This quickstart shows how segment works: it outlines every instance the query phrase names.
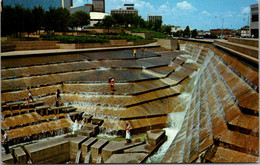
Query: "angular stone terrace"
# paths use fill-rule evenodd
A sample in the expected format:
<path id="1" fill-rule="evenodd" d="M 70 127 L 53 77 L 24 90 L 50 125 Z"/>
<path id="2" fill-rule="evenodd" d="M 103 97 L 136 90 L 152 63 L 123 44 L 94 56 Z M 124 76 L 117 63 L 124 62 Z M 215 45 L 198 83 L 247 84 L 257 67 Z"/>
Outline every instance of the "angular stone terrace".
<path id="1" fill-rule="evenodd" d="M 229 54 L 210 45 L 186 41 L 182 41 L 182 45 L 185 46 L 187 52 L 192 55 L 194 59 L 198 59 L 198 52 L 201 57 L 207 56 L 204 60 L 204 64 L 202 63 L 198 78 L 198 82 L 192 94 L 191 104 L 186 113 L 183 125 L 161 162 L 164 163 L 182 163 L 201 162 L 224 163 L 240 163 L 259 162 L 259 113 L 258 74 L 258 70 L 234 58 Z M 209 51 L 207 53 L 203 52 L 205 50 Z"/>
<path id="2" fill-rule="evenodd" d="M 147 53 L 141 55 L 140 48 L 137 52 L 137 57 L 133 58 L 132 50 L 127 50 L 100 52 L 95 52 L 75 54 L 53 55 L 16 57 L 13 59 L 6 57 L 2 58 L 2 104 L 4 108 L 6 103 L 18 102 L 26 100 L 28 94 L 26 88 L 29 86 L 35 99 L 44 103 L 44 105 L 53 106 L 55 101 L 54 97 L 57 89 L 61 89 L 61 103 L 68 104 L 77 108 L 77 112 L 83 112 L 88 115 L 96 117 L 105 121 L 102 125 L 103 129 L 116 130 L 124 130 L 125 122 L 130 122 L 133 129 L 133 133 L 143 132 L 152 128 L 164 128 L 168 122 L 167 115 L 171 111 L 172 107 L 169 102 L 173 98 L 182 92 L 187 82 L 189 75 L 198 69 L 197 65 L 190 63 L 185 63 L 186 58 L 178 56 L 178 52 L 165 51 L 163 48 L 149 48 Z M 48 125 L 48 120 L 52 120 L 57 123 L 66 121 L 66 113 L 56 114 L 45 114 L 45 111 L 35 111 L 34 106 L 29 109 L 16 107 L 14 110 L 6 108 L 2 111 L 3 118 L 2 123 L 3 128 L 9 131 L 11 139 L 18 139 L 16 143 L 18 142 L 20 137 L 25 137 L 31 133 L 38 136 L 40 132 L 25 131 L 24 129 L 31 129 L 33 124 L 38 128 L 45 123 L 44 127 L 47 132 L 52 130 Z M 112 94 L 109 88 L 108 77 L 115 78 L 115 90 Z M 71 127 L 71 122 L 69 121 L 60 129 Z M 24 112 L 30 114 L 21 114 Z M 60 128 L 52 128 L 55 130 Z M 27 132 L 27 134 L 21 133 Z"/>

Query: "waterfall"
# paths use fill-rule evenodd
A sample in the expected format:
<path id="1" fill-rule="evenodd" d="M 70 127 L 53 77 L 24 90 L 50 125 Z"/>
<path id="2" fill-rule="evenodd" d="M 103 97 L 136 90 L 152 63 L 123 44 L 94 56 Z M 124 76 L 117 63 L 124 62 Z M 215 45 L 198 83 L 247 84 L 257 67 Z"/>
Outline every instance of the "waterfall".
<path id="1" fill-rule="evenodd" d="M 146 163 L 160 163 L 163 157 L 169 148 L 171 144 L 175 138 L 177 134 L 181 128 L 183 123 L 186 112 L 189 108 L 193 98 L 192 97 L 193 92 L 195 91 L 198 80 L 198 75 L 199 71 L 195 72 L 190 76 L 191 78 L 190 82 L 188 83 L 186 88 L 184 92 L 178 96 L 179 98 L 183 100 L 182 103 L 175 107 L 175 109 L 179 109 L 180 107 L 184 110 L 181 112 L 175 112 L 175 110 L 173 110 L 172 114 L 171 112 L 168 116 L 170 122 L 169 127 L 163 129 L 166 131 L 167 141 L 158 149 L 157 153 L 152 156 L 148 158 Z"/>
<path id="2" fill-rule="evenodd" d="M 193 113 L 198 113 L 200 110 L 200 103 L 196 101 L 196 97 L 200 97 L 200 88 L 204 85 L 199 85 L 201 76 L 206 76 L 204 75 L 206 68 L 207 70 L 207 66 L 211 59 L 213 54 L 209 54 L 211 55 L 206 56 L 204 62 L 197 71 L 193 73 L 190 77 L 191 78 L 189 82 L 186 87 L 184 92 L 178 96 L 182 101 L 178 106 L 176 106 L 172 113 L 168 115 L 169 120 L 170 122 L 169 127 L 163 129 L 166 131 L 167 139 L 167 141 L 163 144 L 153 156 L 149 157 L 146 163 L 161 163 L 161 161 L 174 140 L 178 133 L 182 127 L 183 122 L 185 118 L 186 113 L 190 108 L 191 104 L 193 104 L 196 109 Z M 199 47 L 199 50 L 197 51 L 195 59 L 193 58 L 188 54 L 183 54 L 179 56 L 183 58 L 186 59 L 184 63 L 192 63 L 197 64 L 197 60 L 201 52 L 202 47 Z M 175 109 L 180 109 L 180 108 L 184 111 L 179 112 L 175 112 Z M 195 129 L 199 129 L 199 125 L 197 125 Z M 185 44 L 185 49 L 187 45 L 188 44 Z M 194 58 L 194 53 L 192 55 Z M 192 137 L 188 137 L 186 138 L 190 138 Z M 178 68 L 175 69 L 178 70 Z M 186 157 L 188 156 L 187 154 Z"/>

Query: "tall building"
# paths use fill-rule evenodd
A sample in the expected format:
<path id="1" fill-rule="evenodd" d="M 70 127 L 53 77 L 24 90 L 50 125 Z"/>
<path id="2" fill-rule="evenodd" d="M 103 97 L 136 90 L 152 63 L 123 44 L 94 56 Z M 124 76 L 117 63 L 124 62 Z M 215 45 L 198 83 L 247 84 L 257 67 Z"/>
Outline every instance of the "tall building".
<path id="1" fill-rule="evenodd" d="M 103 12 L 104 14 L 105 10 L 105 0 L 92 0 L 93 4 L 94 11 L 97 12 Z"/>
<path id="2" fill-rule="evenodd" d="M 257 38 L 259 37 L 259 32 L 258 34 L 259 26 L 259 20 L 258 16 L 259 18 L 258 9 L 259 11 L 258 7 L 258 4 L 253 4 L 255 5 L 251 5 L 251 14 L 250 29 L 250 33 L 252 37 Z"/>
<path id="3" fill-rule="evenodd" d="M 148 15 L 147 20 L 147 21 L 151 21 L 160 20 L 162 21 L 162 16 L 158 15 Z"/>
<path id="4" fill-rule="evenodd" d="M 125 5 L 126 9 L 121 9 L 123 8 L 111 10 L 111 15 L 114 14 L 133 14 L 138 15 L 138 10 L 134 9 L 134 4 L 125 4 L 124 7 Z"/>
<path id="5" fill-rule="evenodd" d="M 3 0 L 3 6 L 11 5 L 9 6 L 14 7 L 15 7 L 16 4 L 23 6 L 24 8 L 28 8 L 31 9 L 36 6 L 43 6 L 41 7 L 45 10 L 49 10 L 50 7 L 54 7 L 56 8 L 61 7 L 70 9 L 69 8 L 74 5 L 73 4 L 72 0 Z"/>

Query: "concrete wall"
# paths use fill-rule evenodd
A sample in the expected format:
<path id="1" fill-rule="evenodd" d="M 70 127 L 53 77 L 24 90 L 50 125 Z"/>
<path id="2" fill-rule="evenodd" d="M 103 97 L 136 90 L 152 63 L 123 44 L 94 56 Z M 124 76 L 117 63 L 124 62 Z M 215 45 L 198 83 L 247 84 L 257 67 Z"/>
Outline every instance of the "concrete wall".
<path id="1" fill-rule="evenodd" d="M 209 44 L 187 41 L 181 41 L 183 47 L 186 52 L 191 55 L 192 59 L 200 64 L 200 69 L 196 75 L 195 84 L 192 88 L 190 104 L 187 109 L 182 127 L 164 156 L 162 163 L 186 163 L 195 162 L 201 155 L 200 160 L 214 163 L 235 162 L 258 162 L 259 152 L 259 133 L 258 119 L 259 121 L 258 108 L 259 97 L 258 88 L 258 70 L 252 68 L 248 65 L 235 58 L 230 54 L 219 49 Z M 249 143 L 244 143 L 247 139 L 251 139 Z M 205 150 L 206 154 L 202 154 Z"/>
<path id="2" fill-rule="evenodd" d="M 179 40 L 171 39 L 158 39 L 157 44 L 164 48 L 172 50 L 177 50 L 179 46 L 178 41 Z"/>

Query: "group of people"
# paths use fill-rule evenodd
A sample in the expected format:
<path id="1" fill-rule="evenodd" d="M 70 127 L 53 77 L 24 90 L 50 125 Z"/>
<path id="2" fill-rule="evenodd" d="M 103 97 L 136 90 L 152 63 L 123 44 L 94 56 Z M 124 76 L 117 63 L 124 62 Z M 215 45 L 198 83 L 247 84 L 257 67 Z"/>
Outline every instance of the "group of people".
<path id="1" fill-rule="evenodd" d="M 55 103 L 56 101 L 55 106 L 58 107 L 60 106 L 59 102 L 61 98 L 60 95 L 61 93 L 59 89 L 57 89 L 55 96 Z M 27 89 L 28 91 L 27 104 L 31 101 L 30 100 L 33 102 L 35 102 L 33 98 L 32 93 L 29 87 Z"/>
<path id="2" fill-rule="evenodd" d="M 144 49 L 142 46 L 141 51 L 141 56 L 143 56 L 146 52 L 147 54 L 147 48 Z M 135 47 L 133 50 L 133 55 L 135 59 L 136 57 L 137 51 Z"/>

